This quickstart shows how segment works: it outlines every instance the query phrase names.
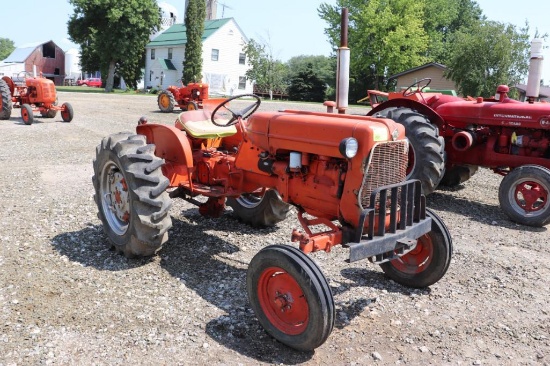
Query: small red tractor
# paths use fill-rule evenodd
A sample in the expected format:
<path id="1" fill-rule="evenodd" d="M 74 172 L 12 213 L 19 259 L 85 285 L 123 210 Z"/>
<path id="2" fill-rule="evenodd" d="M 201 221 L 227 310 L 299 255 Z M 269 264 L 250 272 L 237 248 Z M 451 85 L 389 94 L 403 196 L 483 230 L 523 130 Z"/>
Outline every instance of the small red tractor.
<path id="1" fill-rule="evenodd" d="M 172 112 L 175 107 L 179 107 L 182 111 L 202 109 L 203 105 L 203 100 L 208 99 L 208 91 L 209 87 L 208 84 L 202 83 L 190 83 L 185 86 L 180 87 L 174 86 L 170 86 L 166 89 L 161 91 L 158 96 L 157 100 L 160 111 L 166 113 Z"/>
<path id="2" fill-rule="evenodd" d="M 0 108 L 0 119 L 10 119 L 12 108 L 20 108 L 23 121 L 26 125 L 31 125 L 34 120 L 34 112 L 40 112 L 41 116 L 45 118 L 54 118 L 59 110 L 64 123 L 72 121 L 74 114 L 72 106 L 68 103 L 64 103 L 61 107 L 57 105 L 57 97 L 55 85 L 52 80 L 42 77 L 32 77 L 28 72 L 20 72 L 16 80 L 22 80 L 21 84 L 15 83 L 11 77 L 4 76 L 0 82 L 1 103 Z"/>
<path id="3" fill-rule="evenodd" d="M 486 167 L 503 176 L 498 195 L 501 208 L 510 219 L 521 224 L 538 227 L 550 224 L 550 104 L 538 102 L 519 102 L 508 97 L 509 86 L 499 85 L 493 98 L 464 98 L 426 91 L 431 79 L 427 78 L 418 81 L 402 92 L 387 93 L 373 90 L 368 91 L 370 101 L 373 108 L 367 115 L 388 118 L 405 126 L 407 136 L 412 145 L 408 170 L 408 178 L 421 180 L 424 194 L 430 193 L 439 185 L 456 186 L 467 180 L 481 167 Z"/>
<path id="4" fill-rule="evenodd" d="M 173 126 L 149 123 L 143 117 L 136 127 L 137 133 L 120 133 L 105 137 L 97 147 L 93 167 L 94 197 L 105 234 L 114 248 L 128 257 L 152 256 L 166 242 L 171 225 L 170 198 L 180 198 L 198 206 L 200 214 L 210 217 L 222 217 L 226 204 L 233 209 L 233 215 L 252 226 L 272 226 L 286 218 L 290 205 L 295 206 L 302 230 L 293 229 L 290 241 L 299 243 L 299 249 L 288 245 L 269 245 L 260 250 L 249 263 L 246 285 L 251 306 L 264 329 L 277 340 L 297 350 L 312 350 L 324 343 L 333 329 L 335 318 L 335 304 L 329 284 L 318 266 L 307 253 L 319 251 L 329 252 L 339 245 L 348 250 L 350 262 L 366 259 L 379 265 L 389 278 L 402 285 L 421 288 L 432 285 L 444 276 L 451 262 L 452 244 L 450 235 L 441 219 L 426 207 L 419 180 L 405 180 L 409 145 L 403 126 L 389 119 L 339 114 L 297 111 L 259 112 L 260 98 L 253 94 L 226 99 L 211 112 L 208 108 L 182 112 Z M 245 107 L 241 110 L 229 106 L 229 102 Z"/>

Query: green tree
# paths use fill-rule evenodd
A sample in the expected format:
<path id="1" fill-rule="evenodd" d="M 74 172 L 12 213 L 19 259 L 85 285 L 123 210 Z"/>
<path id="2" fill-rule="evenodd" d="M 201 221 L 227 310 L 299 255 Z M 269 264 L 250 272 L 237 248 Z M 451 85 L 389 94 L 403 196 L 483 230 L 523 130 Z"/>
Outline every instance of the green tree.
<path id="1" fill-rule="evenodd" d="M 487 97 L 494 94 L 497 86 L 501 84 L 514 85 L 520 82 L 528 70 L 528 65 L 530 45 L 529 29 L 528 24 L 519 29 L 514 25 L 491 21 L 482 21 L 465 30 L 456 32 L 453 36 L 451 42 L 451 56 L 446 64 L 448 68 L 445 76 L 457 83 L 459 94 L 466 95 Z"/>
<path id="2" fill-rule="evenodd" d="M 386 86 L 389 76 L 407 69 L 428 62 L 427 54 L 429 39 L 424 27 L 424 19 L 425 1 L 393 0 L 338 0 L 337 5 L 321 4 L 318 10 L 320 17 L 329 23 L 325 31 L 334 46 L 339 45 L 340 31 L 340 8 L 345 7 L 349 9 L 349 46 L 352 50 L 350 60 L 350 100 L 357 99 L 364 97 L 368 88 Z"/>
<path id="3" fill-rule="evenodd" d="M 273 93 L 278 93 L 285 94 L 288 86 L 288 71 L 286 65 L 279 60 L 275 59 L 270 45 L 266 42 L 260 43 L 252 39 L 244 46 L 244 51 L 251 68 L 246 73 L 247 78 L 253 81 L 255 88 L 263 93 L 268 93 L 272 96 Z"/>
<path id="4" fill-rule="evenodd" d="M 299 73 L 304 72 L 311 68 L 314 74 L 326 84 L 329 85 L 334 85 L 336 77 L 336 57 L 329 57 L 322 55 L 301 55 L 290 58 L 287 62 L 286 65 L 288 69 L 288 76 L 290 79 L 298 75 Z"/>
<path id="5" fill-rule="evenodd" d="M 14 42 L 11 40 L 7 38 L 1 38 L 0 36 L 0 61 L 6 59 L 15 49 Z"/>
<path id="6" fill-rule="evenodd" d="M 189 0 L 185 15 L 186 35 L 187 39 L 185 47 L 185 59 L 183 62 L 183 70 L 182 81 L 185 85 L 191 82 L 199 82 L 202 78 L 202 37 L 204 30 L 204 22 L 206 15 L 206 4 L 204 0 Z"/>
<path id="7" fill-rule="evenodd" d="M 472 0 L 432 0 L 426 1 L 423 22 L 424 20 L 424 28 L 429 38 L 429 46 L 427 52 L 427 56 L 431 62 L 437 62 L 445 64 L 449 56 L 450 39 L 455 32 L 472 27 L 484 18 L 478 4 Z"/>
<path id="8" fill-rule="evenodd" d="M 149 41 L 149 36 L 160 27 L 161 14 L 157 2 L 153 0 L 127 0 L 123 1 L 109 0 L 68 0 L 74 7 L 74 12 L 68 22 L 68 32 L 72 41 L 80 45 L 81 51 L 81 66 L 86 71 L 93 71 L 100 70 L 106 83 L 105 91 L 110 92 L 113 88 L 115 71 L 122 77 L 130 88 L 136 88 L 141 75 L 141 71 L 145 63 L 144 54 L 146 45 Z"/>
<path id="9" fill-rule="evenodd" d="M 291 78 L 289 87 L 288 88 L 288 95 L 290 100 L 319 102 L 323 102 L 325 98 L 326 83 L 318 76 L 313 69 L 313 64 L 309 63 L 304 71 L 299 71 L 295 76 Z"/>

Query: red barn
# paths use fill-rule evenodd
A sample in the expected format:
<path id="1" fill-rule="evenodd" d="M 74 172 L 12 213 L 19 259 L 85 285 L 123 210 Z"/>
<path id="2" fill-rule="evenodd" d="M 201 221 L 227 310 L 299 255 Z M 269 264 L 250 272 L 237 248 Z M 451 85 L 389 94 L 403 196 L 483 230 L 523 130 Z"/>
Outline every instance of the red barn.
<path id="1" fill-rule="evenodd" d="M 4 75 L 6 76 L 15 77 L 24 70 L 32 75 L 36 72 L 36 75 L 42 74 L 45 77 L 53 81 L 57 85 L 63 85 L 65 74 L 65 55 L 63 50 L 52 41 L 49 42 L 26 45 L 17 48 L 4 60 L 0 64 L 0 76 Z"/>

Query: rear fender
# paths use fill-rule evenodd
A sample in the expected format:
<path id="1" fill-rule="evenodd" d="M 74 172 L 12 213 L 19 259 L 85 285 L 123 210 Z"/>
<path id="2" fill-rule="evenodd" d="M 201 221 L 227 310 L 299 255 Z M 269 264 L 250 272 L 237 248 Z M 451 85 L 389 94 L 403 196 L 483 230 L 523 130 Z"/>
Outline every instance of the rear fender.
<path id="1" fill-rule="evenodd" d="M 170 186 L 175 187 L 182 185 L 189 185 L 191 181 L 191 176 L 193 169 L 193 165 L 192 150 L 189 141 L 185 132 L 171 126 L 155 124 L 143 124 L 136 127 L 137 133 L 145 136 L 148 144 L 155 144 L 155 155 L 166 160 L 162 168 L 163 174 L 170 180 Z"/>
<path id="2" fill-rule="evenodd" d="M 425 115 L 429 119 L 431 123 L 438 126 L 442 126 L 444 122 L 443 118 L 435 111 L 433 109 L 426 105 L 410 99 L 401 98 L 399 99 L 392 99 L 380 104 L 368 112 L 367 116 L 375 116 L 379 112 L 385 109 L 392 107 L 407 107 L 417 111 L 419 113 Z"/>

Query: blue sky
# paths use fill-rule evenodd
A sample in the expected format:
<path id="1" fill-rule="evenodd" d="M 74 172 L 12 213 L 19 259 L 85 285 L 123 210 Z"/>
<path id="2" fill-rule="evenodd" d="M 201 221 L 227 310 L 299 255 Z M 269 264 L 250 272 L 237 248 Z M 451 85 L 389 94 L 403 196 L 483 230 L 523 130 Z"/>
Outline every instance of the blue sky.
<path id="1" fill-rule="evenodd" d="M 317 9 L 321 3 L 335 4 L 336 0 L 317 1 L 313 0 L 219 0 L 219 4 L 227 4 L 225 10 L 218 4 L 218 17 L 223 12 L 224 17 L 234 17 L 246 36 L 259 40 L 263 39 L 271 44 L 275 56 L 284 61 L 293 56 L 302 55 L 330 55 L 332 49 L 324 32 L 325 24 L 318 16 Z M 20 0 L 18 1 L 9 1 L 8 11 L 10 16 L 3 12 L 0 30 L 0 37 L 12 39 L 17 46 L 29 43 L 52 40 L 66 51 L 73 46 L 68 40 L 66 25 L 73 8 L 66 0 Z M 516 0 L 477 0 L 488 19 L 522 26 L 528 20 L 533 37 L 536 28 L 542 33 L 550 33 L 550 22 L 547 17 L 550 12 L 550 0 L 533 0 L 523 3 Z M 545 83 L 550 84 L 550 48 L 546 48 L 543 76 Z M 179 18 L 183 20 L 183 11 L 185 0 L 158 0 L 175 6 L 179 12 Z M 550 46 L 550 36 L 545 46 Z"/>

